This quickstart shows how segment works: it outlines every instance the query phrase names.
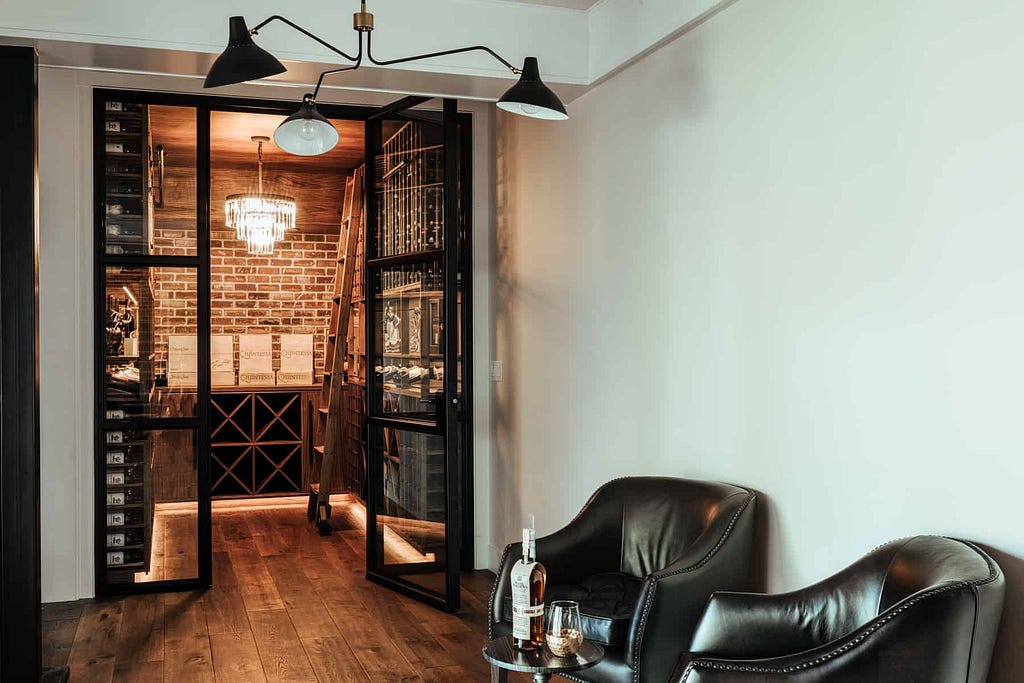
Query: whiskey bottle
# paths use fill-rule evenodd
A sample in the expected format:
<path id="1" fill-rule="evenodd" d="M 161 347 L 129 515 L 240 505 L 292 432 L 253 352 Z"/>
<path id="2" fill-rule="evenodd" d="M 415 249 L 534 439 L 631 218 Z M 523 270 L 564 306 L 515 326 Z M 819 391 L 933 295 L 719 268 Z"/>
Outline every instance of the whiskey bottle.
<path id="1" fill-rule="evenodd" d="M 536 550 L 535 531 L 532 526 L 523 529 L 523 558 L 513 566 L 511 573 L 511 582 L 513 621 L 512 635 L 514 647 L 520 650 L 536 650 L 542 648 L 544 640 L 544 593 L 546 582 L 546 570 L 542 564 L 536 561 Z"/>

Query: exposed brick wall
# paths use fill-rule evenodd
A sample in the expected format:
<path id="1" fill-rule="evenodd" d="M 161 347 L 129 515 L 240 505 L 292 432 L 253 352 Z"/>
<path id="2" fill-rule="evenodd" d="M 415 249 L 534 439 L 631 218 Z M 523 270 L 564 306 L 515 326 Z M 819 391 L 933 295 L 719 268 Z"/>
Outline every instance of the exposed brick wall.
<path id="1" fill-rule="evenodd" d="M 248 255 L 245 243 L 236 239 L 234 232 L 220 227 L 211 233 L 211 334 L 274 334 L 274 369 L 279 367 L 279 334 L 314 334 L 314 373 L 320 373 L 323 367 L 325 339 L 336 272 L 339 235 L 292 233 L 283 241 L 275 244 L 275 254 L 267 256 Z M 155 269 L 153 279 L 154 295 L 156 300 L 155 347 L 158 375 L 166 371 L 167 336 L 171 334 L 195 334 L 196 324 L 195 300 L 196 282 L 192 273 L 178 269 Z M 159 227 L 155 232 L 155 239 L 181 240 L 178 228 L 173 229 L 174 236 L 162 236 Z M 235 348 L 237 366 L 237 340 Z"/>

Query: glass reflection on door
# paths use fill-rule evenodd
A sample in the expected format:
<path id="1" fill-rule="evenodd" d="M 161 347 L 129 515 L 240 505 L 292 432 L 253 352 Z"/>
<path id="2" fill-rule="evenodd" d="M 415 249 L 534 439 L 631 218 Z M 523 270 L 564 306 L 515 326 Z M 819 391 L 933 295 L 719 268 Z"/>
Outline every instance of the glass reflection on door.
<path id="1" fill-rule="evenodd" d="M 443 438 L 439 435 L 394 428 L 381 428 L 378 432 L 376 457 L 372 460 L 381 468 L 382 489 L 378 491 L 377 536 L 379 553 L 378 562 L 383 573 L 394 576 L 440 594 L 445 592 L 446 521 L 445 451 Z"/>

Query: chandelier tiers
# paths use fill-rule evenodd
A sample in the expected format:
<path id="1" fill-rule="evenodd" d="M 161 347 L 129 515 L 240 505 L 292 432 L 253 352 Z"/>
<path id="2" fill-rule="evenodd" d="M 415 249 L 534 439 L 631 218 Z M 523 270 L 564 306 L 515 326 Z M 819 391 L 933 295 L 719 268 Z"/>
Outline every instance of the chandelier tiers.
<path id="1" fill-rule="evenodd" d="M 225 202 L 225 223 L 227 227 L 235 229 L 237 239 L 247 241 L 248 253 L 256 255 L 266 255 L 274 253 L 274 242 L 284 239 L 285 231 L 295 227 L 296 205 L 294 198 L 285 195 L 269 194 L 263 192 L 263 165 L 262 150 L 264 142 L 269 142 L 270 138 L 265 136 L 252 136 L 251 140 L 257 144 L 258 170 L 258 184 L 256 193 L 241 193 L 228 196 Z"/>
<path id="2" fill-rule="evenodd" d="M 316 109 L 316 98 L 326 76 L 357 69 L 362 65 L 364 57 L 373 65 L 384 66 L 474 51 L 485 52 L 522 78 L 497 101 L 499 108 L 518 115 L 549 120 L 564 120 L 568 118 L 565 108 L 555 93 L 542 82 L 536 57 L 527 57 L 521 70 L 491 49 L 480 45 L 436 52 L 389 60 L 378 60 L 373 57 L 371 37 L 374 27 L 373 14 L 367 11 L 365 0 L 353 17 L 353 27 L 358 37 L 358 49 L 355 56 L 350 55 L 282 16 L 273 15 L 249 30 L 242 16 L 229 18 L 229 39 L 226 47 L 211 66 L 204 83 L 206 89 L 260 79 L 286 72 L 286 67 L 270 53 L 256 45 L 253 38 L 263 27 L 275 21 L 282 22 L 337 54 L 353 64 L 322 72 L 312 93 L 304 96 L 300 109 L 281 124 L 274 136 L 275 142 L 288 153 L 310 156 L 327 152 L 338 142 L 337 130 Z"/>

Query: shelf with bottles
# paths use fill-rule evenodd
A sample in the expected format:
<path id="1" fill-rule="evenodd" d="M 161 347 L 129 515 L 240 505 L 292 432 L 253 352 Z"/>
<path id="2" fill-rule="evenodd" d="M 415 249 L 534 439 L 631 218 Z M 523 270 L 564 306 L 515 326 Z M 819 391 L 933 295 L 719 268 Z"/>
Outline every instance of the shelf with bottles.
<path id="1" fill-rule="evenodd" d="M 106 102 L 103 125 L 104 201 L 104 253 L 111 255 L 144 255 L 150 252 L 149 241 L 151 236 L 152 200 L 148 192 L 150 168 L 150 148 L 147 105 L 123 102 Z"/>
<path id="2" fill-rule="evenodd" d="M 377 257 L 383 257 L 438 249 L 442 246 L 444 217 L 444 169 L 440 127 L 432 124 L 412 122 L 403 125 L 384 142 L 377 159 L 377 181 L 374 190 L 377 196 L 378 209 L 374 237 Z"/>

